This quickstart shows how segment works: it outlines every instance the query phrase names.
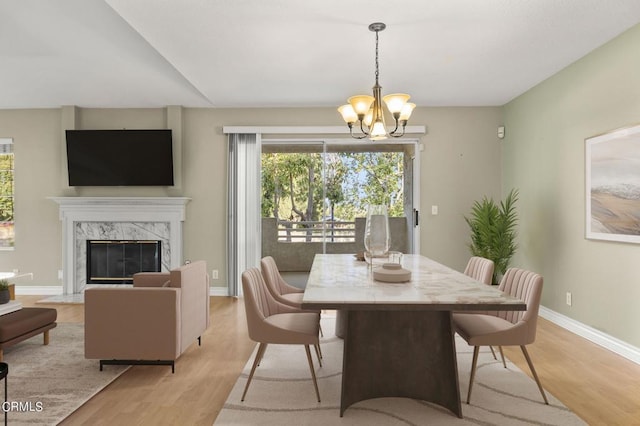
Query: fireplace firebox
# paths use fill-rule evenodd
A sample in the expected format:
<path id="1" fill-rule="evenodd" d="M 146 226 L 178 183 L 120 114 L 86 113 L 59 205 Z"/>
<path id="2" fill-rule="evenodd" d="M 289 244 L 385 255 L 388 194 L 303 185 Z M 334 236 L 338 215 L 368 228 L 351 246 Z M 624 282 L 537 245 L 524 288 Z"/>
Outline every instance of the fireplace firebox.
<path id="1" fill-rule="evenodd" d="M 161 241 L 150 240 L 87 240 L 87 264 L 86 269 L 87 273 L 86 284 L 131 284 L 133 280 L 133 274 L 140 272 L 161 272 Z"/>

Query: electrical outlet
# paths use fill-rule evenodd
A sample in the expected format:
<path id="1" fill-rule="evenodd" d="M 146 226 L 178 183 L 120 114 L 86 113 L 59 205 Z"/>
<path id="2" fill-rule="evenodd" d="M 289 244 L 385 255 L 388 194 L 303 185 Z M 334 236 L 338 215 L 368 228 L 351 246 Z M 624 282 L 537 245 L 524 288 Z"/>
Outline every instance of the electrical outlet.
<path id="1" fill-rule="evenodd" d="M 567 292 L 566 295 L 566 303 L 568 306 L 572 306 L 572 296 L 571 292 Z"/>
<path id="2" fill-rule="evenodd" d="M 212 270 L 212 279 L 217 279 L 219 278 L 219 274 L 217 269 L 213 269 L 215 270 Z"/>

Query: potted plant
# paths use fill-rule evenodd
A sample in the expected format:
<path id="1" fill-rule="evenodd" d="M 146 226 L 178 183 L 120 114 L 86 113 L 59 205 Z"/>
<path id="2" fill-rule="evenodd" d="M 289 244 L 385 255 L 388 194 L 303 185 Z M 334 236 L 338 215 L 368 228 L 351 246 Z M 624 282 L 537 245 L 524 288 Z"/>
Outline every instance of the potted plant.
<path id="1" fill-rule="evenodd" d="M 9 302 L 10 301 L 10 297 L 9 286 L 10 284 L 8 280 L 4 279 L 0 279 L 0 304 L 4 304 Z"/>
<path id="2" fill-rule="evenodd" d="M 516 237 L 517 215 L 515 204 L 518 198 L 518 193 L 517 189 L 512 189 L 504 201 L 501 201 L 499 205 L 492 199 L 485 197 L 480 201 L 475 201 L 469 217 L 464 217 L 471 230 L 471 242 L 469 246 L 473 256 L 479 256 L 492 260 L 495 265 L 493 284 L 498 284 L 498 280 L 507 270 L 510 261 L 516 250 L 517 246 L 515 241 Z"/>

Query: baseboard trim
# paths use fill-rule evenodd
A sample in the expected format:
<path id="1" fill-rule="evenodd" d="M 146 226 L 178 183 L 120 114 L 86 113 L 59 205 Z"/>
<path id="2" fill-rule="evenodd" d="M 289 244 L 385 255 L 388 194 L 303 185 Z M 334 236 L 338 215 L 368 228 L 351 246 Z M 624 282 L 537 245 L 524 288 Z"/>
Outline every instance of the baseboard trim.
<path id="1" fill-rule="evenodd" d="M 63 295 L 63 286 L 44 286 L 16 285 L 15 290 L 16 295 L 41 295 L 46 296 Z"/>
<path id="2" fill-rule="evenodd" d="M 580 322 L 542 306 L 540 306 L 540 316 L 567 330 L 572 332 L 635 363 L 640 365 L 640 348 L 636 347 Z"/>
<path id="3" fill-rule="evenodd" d="M 227 297 L 228 295 L 228 288 L 226 287 L 212 286 L 210 288 L 210 296 L 213 297 Z"/>
<path id="4" fill-rule="evenodd" d="M 39 295 L 46 296 L 63 295 L 63 286 L 16 286 L 15 291 L 17 295 Z M 215 297 L 224 297 L 228 296 L 228 288 L 226 287 L 210 286 L 210 296 Z"/>

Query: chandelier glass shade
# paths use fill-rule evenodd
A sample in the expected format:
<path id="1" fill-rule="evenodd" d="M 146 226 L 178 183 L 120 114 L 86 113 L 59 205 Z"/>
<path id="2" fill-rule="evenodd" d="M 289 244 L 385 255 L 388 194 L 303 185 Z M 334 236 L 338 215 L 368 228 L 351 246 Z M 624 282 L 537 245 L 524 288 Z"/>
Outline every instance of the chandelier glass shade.
<path id="1" fill-rule="evenodd" d="M 386 28 L 385 23 L 374 23 L 369 26 L 369 30 L 376 33 L 375 68 L 375 84 L 373 88 L 373 95 L 358 95 L 350 97 L 345 105 L 340 106 L 338 110 L 348 126 L 352 137 L 358 139 L 368 138 L 372 140 L 381 140 L 391 137 L 400 137 L 404 135 L 406 125 L 416 104 L 407 102 L 410 98 L 409 94 L 398 93 L 390 94 L 383 97 L 381 87 L 379 83 L 378 41 L 378 33 Z M 383 100 L 394 121 L 394 128 L 389 132 L 385 122 L 384 111 L 382 105 Z M 359 127 L 360 133 L 354 133 L 354 126 Z"/>

